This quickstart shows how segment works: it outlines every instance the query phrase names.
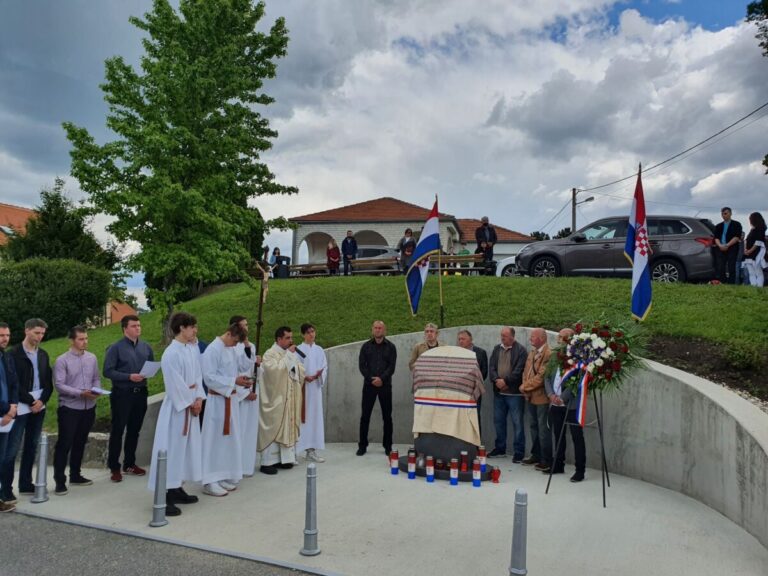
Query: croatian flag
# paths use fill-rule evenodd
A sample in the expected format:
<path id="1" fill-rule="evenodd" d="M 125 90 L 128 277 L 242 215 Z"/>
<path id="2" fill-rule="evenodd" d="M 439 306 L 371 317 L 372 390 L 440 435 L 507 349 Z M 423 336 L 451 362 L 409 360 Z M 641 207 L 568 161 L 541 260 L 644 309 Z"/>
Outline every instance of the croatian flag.
<path id="1" fill-rule="evenodd" d="M 427 278 L 429 267 L 429 256 L 438 253 L 440 248 L 438 204 L 436 199 L 433 207 L 423 228 L 417 245 L 414 251 L 412 261 L 406 273 L 406 288 L 412 315 L 416 315 L 422 291 Z"/>
<path id="2" fill-rule="evenodd" d="M 584 427 L 586 419 L 589 385 L 592 379 L 592 374 L 585 369 L 579 383 L 577 397 L 577 410 L 576 419 L 580 427 Z"/>
<path id="3" fill-rule="evenodd" d="M 645 319 L 650 311 L 652 300 L 652 294 L 649 261 L 651 253 L 647 229 L 645 204 L 641 179 L 641 172 L 639 170 L 632 207 L 629 218 L 627 236 L 624 253 L 633 266 L 631 296 L 631 312 L 634 319 L 641 321 Z"/>

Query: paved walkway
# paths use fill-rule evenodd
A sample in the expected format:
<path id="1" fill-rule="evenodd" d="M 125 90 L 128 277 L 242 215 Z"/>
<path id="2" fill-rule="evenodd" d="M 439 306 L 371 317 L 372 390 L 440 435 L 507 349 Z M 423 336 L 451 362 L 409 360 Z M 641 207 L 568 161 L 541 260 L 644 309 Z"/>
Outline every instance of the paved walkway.
<path id="1" fill-rule="evenodd" d="M 405 475 L 391 476 L 382 450 L 373 447 L 365 457 L 356 457 L 354 444 L 335 444 L 324 453 L 329 461 L 318 466 L 318 519 L 320 555 L 309 559 L 300 555 L 304 517 L 305 466 L 281 472 L 275 477 L 260 475 L 242 481 L 240 488 L 223 499 L 202 495 L 199 486 L 187 490 L 200 495 L 201 503 L 183 508 L 184 514 L 161 528 L 150 528 L 152 495 L 146 488 L 146 478 L 127 477 L 120 485 L 109 482 L 107 470 L 86 472 L 96 483 L 90 487 L 71 487 L 68 496 L 54 496 L 51 486 L 50 501 L 41 505 L 20 501 L 18 511 L 211 549 L 322 573 L 353 575 L 507 574 L 511 540 L 513 501 L 516 487 L 528 490 L 528 569 L 530 574 L 569 575 L 576 573 L 595 575 L 727 575 L 764 576 L 768 573 L 768 552 L 757 540 L 723 516 L 687 496 L 631 479 L 613 475 L 606 509 L 602 508 L 599 471 L 589 470 L 586 482 L 571 485 L 566 475 L 555 476 L 549 496 L 544 494 L 546 477 L 532 469 L 512 464 L 509 458 L 491 461 L 502 466 L 502 483 L 474 488 L 468 484 L 453 487 L 446 483 L 426 484 L 422 478 L 410 482 Z"/>

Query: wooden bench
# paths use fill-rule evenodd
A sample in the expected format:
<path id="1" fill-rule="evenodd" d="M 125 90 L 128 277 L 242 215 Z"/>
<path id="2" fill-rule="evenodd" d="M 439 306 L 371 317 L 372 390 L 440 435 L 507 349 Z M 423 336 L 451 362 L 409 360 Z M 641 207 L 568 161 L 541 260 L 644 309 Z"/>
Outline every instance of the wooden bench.
<path id="1" fill-rule="evenodd" d="M 360 258 L 352 261 L 353 275 L 385 275 L 400 274 L 399 258 L 391 257 L 393 258 Z"/>

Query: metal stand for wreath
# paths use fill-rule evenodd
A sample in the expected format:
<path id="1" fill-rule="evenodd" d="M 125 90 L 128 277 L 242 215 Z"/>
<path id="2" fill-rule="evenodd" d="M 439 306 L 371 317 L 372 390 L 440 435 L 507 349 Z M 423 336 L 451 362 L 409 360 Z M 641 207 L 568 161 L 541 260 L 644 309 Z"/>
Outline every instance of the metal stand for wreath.
<path id="1" fill-rule="evenodd" d="M 603 501 L 603 507 L 606 508 L 606 481 L 609 488 L 610 486 L 610 479 L 604 445 L 604 437 L 602 421 L 603 406 L 602 397 L 602 390 L 599 394 L 599 404 L 597 392 L 592 391 L 593 400 L 595 405 L 596 419 L 599 434 L 601 458 L 602 491 Z M 566 416 L 563 425 L 560 430 L 557 443 L 553 455 L 553 464 L 550 469 L 545 495 L 548 494 L 554 470 L 554 460 L 559 452 L 561 444 L 564 440 L 565 432 L 567 426 L 578 426 L 578 424 L 574 424 L 567 421 L 567 415 L 570 408 L 571 401 L 569 400 L 565 407 L 566 409 Z"/>

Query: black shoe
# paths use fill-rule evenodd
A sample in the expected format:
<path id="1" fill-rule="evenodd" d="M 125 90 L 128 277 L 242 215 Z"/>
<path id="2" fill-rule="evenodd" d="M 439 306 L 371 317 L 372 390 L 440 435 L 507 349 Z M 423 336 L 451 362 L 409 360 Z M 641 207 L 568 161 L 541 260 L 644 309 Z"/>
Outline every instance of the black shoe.
<path id="1" fill-rule="evenodd" d="M 534 466 L 534 470 L 540 471 L 544 473 L 549 473 L 550 469 L 551 469 L 550 465 L 542 463 L 539 463 Z"/>
<path id="2" fill-rule="evenodd" d="M 18 501 L 16 496 L 12 491 L 7 493 L 0 495 L 0 501 L 4 502 L 9 505 L 14 505 L 18 503 Z"/>
<path id="3" fill-rule="evenodd" d="M 362 456 L 366 454 L 367 449 L 362 447 L 361 447 L 356 451 L 356 455 L 358 456 Z"/>
<path id="4" fill-rule="evenodd" d="M 551 473 L 554 475 L 557 474 L 563 474 L 564 472 L 564 468 L 554 468 Z M 543 472 L 546 474 L 548 474 L 548 472 Z"/>
<path id="5" fill-rule="evenodd" d="M 522 464 L 525 466 L 534 465 L 538 463 L 538 459 L 532 456 L 528 456 L 530 457 L 522 459 Z"/>
<path id="6" fill-rule="evenodd" d="M 292 463 L 281 463 L 276 466 L 281 469 L 292 469 L 294 466 L 294 464 Z"/>
<path id="7" fill-rule="evenodd" d="M 68 494 L 68 490 L 66 484 L 62 483 L 57 483 L 55 487 L 55 494 L 61 496 Z"/>
<path id="8" fill-rule="evenodd" d="M 19 493 L 22 494 L 33 494 L 35 493 L 35 489 L 34 485 L 25 485 L 19 487 Z"/>
<path id="9" fill-rule="evenodd" d="M 264 474 L 271 475 L 276 475 L 278 472 L 277 467 L 274 465 L 266 466 L 262 465 L 261 467 L 260 465 L 260 472 Z"/>
<path id="10" fill-rule="evenodd" d="M 505 451 L 495 448 L 486 456 L 489 458 L 505 457 L 506 455 Z"/>
<path id="11" fill-rule="evenodd" d="M 582 472 L 578 472 L 578 471 L 572 475 L 570 479 L 570 482 L 574 482 L 574 483 L 583 481 L 585 478 L 585 474 Z"/>
<path id="12" fill-rule="evenodd" d="M 169 517 L 181 516 L 182 512 L 175 504 L 171 502 L 167 502 L 166 505 L 165 516 Z"/>
<path id="13" fill-rule="evenodd" d="M 80 475 L 78 476 L 70 476 L 70 484 L 77 486 L 88 486 L 93 485 L 93 481 L 84 477 Z"/>
<path id="14" fill-rule="evenodd" d="M 199 499 L 197 496 L 186 493 L 183 488 L 179 488 L 171 490 L 167 491 L 172 493 L 172 499 L 175 504 L 190 504 L 197 503 Z"/>
<path id="15" fill-rule="evenodd" d="M 523 459 L 523 456 L 517 455 L 513 455 L 512 459 L 512 463 L 517 464 L 518 464 L 522 463 Z"/>

